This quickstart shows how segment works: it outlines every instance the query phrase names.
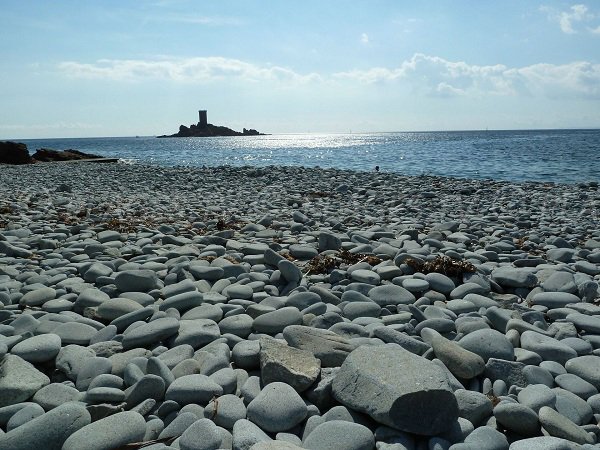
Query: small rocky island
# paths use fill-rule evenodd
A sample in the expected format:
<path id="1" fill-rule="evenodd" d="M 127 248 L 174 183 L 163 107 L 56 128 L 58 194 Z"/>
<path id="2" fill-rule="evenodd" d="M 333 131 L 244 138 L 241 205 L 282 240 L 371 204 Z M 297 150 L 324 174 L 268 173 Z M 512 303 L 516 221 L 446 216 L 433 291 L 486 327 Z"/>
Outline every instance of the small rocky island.
<path id="1" fill-rule="evenodd" d="M 199 110 L 199 122 L 188 127 L 181 124 L 177 133 L 170 135 L 164 135 L 158 136 L 159 138 L 180 137 L 212 137 L 235 136 L 251 136 L 266 135 L 254 129 L 248 129 L 244 128 L 242 132 L 239 132 L 224 126 L 213 125 L 207 122 L 207 110 Z"/>

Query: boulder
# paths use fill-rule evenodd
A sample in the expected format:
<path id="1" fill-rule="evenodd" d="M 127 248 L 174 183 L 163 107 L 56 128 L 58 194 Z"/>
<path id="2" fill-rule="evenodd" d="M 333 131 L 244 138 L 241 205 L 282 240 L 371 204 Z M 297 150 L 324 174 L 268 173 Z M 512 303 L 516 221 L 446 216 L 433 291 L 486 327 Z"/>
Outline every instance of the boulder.
<path id="1" fill-rule="evenodd" d="M 405 350 L 397 344 L 387 344 L 375 347 L 361 346 L 349 354 L 333 381 L 332 390 L 334 397 L 341 403 L 351 409 L 368 414 L 379 423 L 411 433 L 431 436 L 447 431 L 458 418 L 459 411 L 456 399 L 448 383 L 446 371 L 430 361 Z"/>
<path id="2" fill-rule="evenodd" d="M 13 142 L 9 141 L 0 142 L 0 163 L 7 164 L 27 164 L 33 162 L 28 152 L 26 144 Z"/>
<path id="3" fill-rule="evenodd" d="M 60 151 L 51 149 L 41 148 L 34 153 L 32 157 L 35 161 L 46 162 L 63 161 L 101 158 L 100 156 L 92 154 L 88 154 L 77 150 L 71 149 Z"/>
<path id="4" fill-rule="evenodd" d="M 320 359 L 323 367 L 337 367 L 341 365 L 347 356 L 354 349 L 347 339 L 331 331 L 298 325 L 292 325 L 285 328 L 283 332 L 284 338 L 291 347 L 312 352 L 316 358 Z"/>
<path id="5" fill-rule="evenodd" d="M 44 374 L 38 370 L 30 363 L 15 355 L 7 354 L 0 363 L 0 407 L 6 406 L 22 402 L 34 395 L 38 390 L 50 383 L 50 379 Z"/>
<path id="6" fill-rule="evenodd" d="M 294 348 L 278 341 L 267 337 L 260 338 L 260 364 L 262 377 L 262 381 L 265 385 L 272 382 L 278 381 L 287 383 L 291 386 L 298 392 L 302 392 L 312 385 L 316 380 L 320 373 L 321 363 L 311 352 Z"/>

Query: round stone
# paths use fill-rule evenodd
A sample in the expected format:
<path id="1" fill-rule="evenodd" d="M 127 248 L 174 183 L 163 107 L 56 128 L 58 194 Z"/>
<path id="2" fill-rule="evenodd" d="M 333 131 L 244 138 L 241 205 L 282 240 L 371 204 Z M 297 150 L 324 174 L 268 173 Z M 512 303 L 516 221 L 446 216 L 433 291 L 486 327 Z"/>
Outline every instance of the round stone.
<path id="1" fill-rule="evenodd" d="M 215 396 L 219 396 L 223 394 L 223 388 L 207 376 L 199 374 L 192 374 L 183 376 L 174 380 L 168 388 L 165 394 L 165 400 L 173 400 L 182 405 L 193 403 L 201 405 L 205 405 Z"/>
<path id="2" fill-rule="evenodd" d="M 115 276 L 115 284 L 120 292 L 148 292 L 151 290 L 156 289 L 161 287 L 155 271 L 143 269 L 145 270 L 128 270 L 120 272 Z"/>
<path id="3" fill-rule="evenodd" d="M 558 375 L 555 379 L 556 384 L 560 387 L 579 396 L 580 397 L 585 400 L 594 395 L 598 394 L 598 390 L 590 383 L 584 380 L 580 377 L 574 374 L 568 373 L 564 374 Z"/>
<path id="4" fill-rule="evenodd" d="M 223 290 L 223 295 L 225 295 L 230 299 L 248 299 L 252 298 L 253 294 L 253 290 L 250 286 L 246 285 L 235 284 L 227 287 Z"/>
<path id="5" fill-rule="evenodd" d="M 295 258 L 301 260 L 309 260 L 313 258 L 318 255 L 317 249 L 308 245 L 298 244 L 294 244 L 289 247 L 290 254 Z"/>
<path id="6" fill-rule="evenodd" d="M 462 347 L 482 357 L 486 363 L 491 358 L 501 359 L 510 361 L 514 361 L 514 347 L 502 332 L 491 329 L 480 329 L 472 332 L 463 337 L 458 343 Z"/>
<path id="7" fill-rule="evenodd" d="M 61 383 L 52 383 L 37 391 L 33 396 L 32 401 L 38 404 L 47 411 L 51 410 L 65 403 L 76 401 L 78 401 L 83 394 L 74 388 Z"/>
<path id="8" fill-rule="evenodd" d="M 579 377 L 593 385 L 596 389 L 600 389 L 600 357 L 595 355 L 587 355 L 583 356 L 577 357 L 566 362 L 565 367 L 568 372 L 579 376 Z"/>
<path id="9" fill-rule="evenodd" d="M 425 275 L 425 279 L 429 284 L 431 289 L 435 291 L 439 292 L 445 295 L 449 295 L 452 290 L 456 287 L 454 283 L 450 278 L 445 275 L 438 273 L 433 272 Z"/>
<path id="10" fill-rule="evenodd" d="M 62 345 L 74 344 L 84 346 L 88 345 L 92 337 L 96 334 L 98 330 L 90 325 L 84 323 L 72 322 L 67 322 L 59 325 L 53 330 L 54 334 L 60 337 Z"/>
<path id="11" fill-rule="evenodd" d="M 201 305 L 193 308 L 184 313 L 181 317 L 182 320 L 203 319 L 208 319 L 212 320 L 216 322 L 220 321 L 223 316 L 223 311 L 220 307 L 206 303 Z"/>
<path id="12" fill-rule="evenodd" d="M 108 449 L 117 448 L 126 444 L 141 441 L 145 434 L 146 428 L 146 424 L 143 416 L 136 412 L 132 411 L 127 411 L 114 414 L 85 426 L 74 433 L 65 441 L 62 450 L 101 449 Z"/>
<path id="13" fill-rule="evenodd" d="M 54 409 L 32 420 L 5 434 L 0 434 L 0 448 L 14 450 L 49 449 L 61 449 L 66 440 L 72 435 L 90 423 L 91 417 L 84 404 L 76 402 L 69 402 Z M 81 448 L 90 448 L 84 444 Z"/>
<path id="14" fill-rule="evenodd" d="M 389 284 L 375 287 L 368 292 L 368 297 L 376 303 L 381 306 L 405 304 L 410 304 L 414 303 L 416 299 L 414 295 L 406 289 L 400 286 Z"/>
<path id="15" fill-rule="evenodd" d="M 530 408 L 519 403 L 506 402 L 502 402 L 494 408 L 493 413 L 498 423 L 505 427 L 507 429 L 523 436 L 534 436 L 539 434 L 539 423 L 537 414 Z"/>
<path id="16" fill-rule="evenodd" d="M 274 382 L 269 384 L 263 388 L 256 398 L 248 404 L 247 415 L 248 419 L 256 424 L 264 430 L 274 433 L 289 430 L 304 420 L 308 412 L 307 406 L 298 393 L 290 386 L 284 383 L 278 382 Z"/>
<path id="17" fill-rule="evenodd" d="M 254 370 L 260 368 L 260 358 L 259 354 L 261 349 L 259 340 L 242 340 L 233 347 L 231 357 L 235 366 L 247 370 Z"/>
<path id="18" fill-rule="evenodd" d="M 208 344 L 221 336 L 221 331 L 217 323 L 210 319 L 193 319 L 191 320 L 181 320 L 179 323 L 179 329 L 177 335 L 172 342 L 172 346 L 189 345 L 196 349 Z"/>
<path id="19" fill-rule="evenodd" d="M 540 409 L 539 414 L 539 420 L 544 429 L 552 436 L 561 438 L 581 444 L 592 444 L 596 441 L 592 436 L 583 429 L 572 422 L 567 418 L 553 409 L 545 406 Z"/>
<path id="20" fill-rule="evenodd" d="M 533 384 L 527 386 L 519 392 L 518 397 L 519 403 L 529 407 L 537 413 L 542 406 L 555 407 L 556 395 L 554 391 L 547 386 L 542 384 Z"/>
<path id="21" fill-rule="evenodd" d="M 190 425 L 182 434 L 178 441 L 180 450 L 215 450 L 221 448 L 222 437 L 218 427 L 213 421 L 205 418 L 198 420 Z"/>
<path id="22" fill-rule="evenodd" d="M 259 333 L 264 333 L 272 335 L 283 331 L 288 325 L 298 325 L 302 324 L 302 314 L 298 308 L 293 306 L 288 306 L 258 316 L 253 322 L 253 329 Z"/>
<path id="23" fill-rule="evenodd" d="M 53 360 L 58 354 L 61 348 L 61 338 L 55 334 L 50 333 L 34 336 L 18 343 L 11 349 L 11 353 L 20 357 L 32 363 L 39 363 Z"/>
<path id="24" fill-rule="evenodd" d="M 228 394 L 211 401 L 204 410 L 204 416 L 212 421 L 217 425 L 230 430 L 238 420 L 246 418 L 246 407 L 242 399 L 235 395 L 231 394 Z"/>
<path id="25" fill-rule="evenodd" d="M 220 330 L 223 334 L 227 333 L 235 335 L 245 339 L 249 336 L 252 331 L 253 321 L 254 321 L 252 317 L 246 314 L 237 314 L 232 316 L 223 318 L 218 324 Z"/>
<path id="26" fill-rule="evenodd" d="M 177 333 L 179 329 L 179 322 L 177 319 L 170 317 L 164 317 L 152 321 L 138 327 L 124 334 L 123 339 L 123 348 L 128 349 L 139 347 L 143 347 L 155 344 Z"/>
<path id="27" fill-rule="evenodd" d="M 53 300 L 56 296 L 56 290 L 52 288 L 48 287 L 45 287 L 28 292 L 23 295 L 19 301 L 21 305 L 29 307 L 37 306 L 41 306 L 48 301 Z"/>
<path id="28" fill-rule="evenodd" d="M 142 309 L 144 306 L 133 300 L 125 298 L 112 298 L 101 303 L 97 310 L 97 313 L 100 318 L 111 321 L 128 313 Z"/>
<path id="29" fill-rule="evenodd" d="M 340 420 L 331 420 L 317 426 L 310 433 L 303 443 L 302 448 L 313 449 L 332 449 L 337 448 L 347 450 L 372 450 L 375 445 L 375 440 L 373 434 L 368 428 L 361 424 Z"/>
<path id="30" fill-rule="evenodd" d="M 351 272 L 350 276 L 351 276 L 352 280 L 356 281 L 356 282 L 369 284 L 376 285 L 380 283 L 380 276 L 375 272 L 370 270 L 364 269 L 359 269 Z"/>
<path id="31" fill-rule="evenodd" d="M 415 278 L 407 278 L 402 281 L 402 287 L 409 291 L 413 293 L 418 293 L 423 292 L 428 290 L 431 284 L 427 280 Z"/>
<path id="32" fill-rule="evenodd" d="M 371 301 L 367 302 L 351 302 L 346 304 L 343 309 L 343 314 L 347 319 L 352 320 L 363 317 L 378 317 L 381 312 L 381 306 Z"/>

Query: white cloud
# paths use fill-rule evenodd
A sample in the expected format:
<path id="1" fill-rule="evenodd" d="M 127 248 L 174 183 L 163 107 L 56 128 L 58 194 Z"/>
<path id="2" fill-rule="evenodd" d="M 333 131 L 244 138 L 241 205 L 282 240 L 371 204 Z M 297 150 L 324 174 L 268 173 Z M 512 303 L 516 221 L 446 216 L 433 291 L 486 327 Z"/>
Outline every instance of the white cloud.
<path id="1" fill-rule="evenodd" d="M 68 76 L 75 78 L 123 81 L 166 80 L 175 82 L 204 84 L 219 81 L 253 83 L 270 83 L 278 87 L 289 87 L 314 83 L 344 83 L 374 85 L 383 84 L 400 88 L 406 86 L 421 94 L 442 97 L 469 96 L 476 98 L 492 95 L 523 95 L 548 97 L 577 96 L 600 98 L 600 65 L 584 61 L 558 65 L 543 63 L 520 67 L 508 67 L 502 64 L 488 65 L 478 65 L 460 61 L 450 61 L 438 56 L 433 56 L 417 53 L 394 68 L 376 67 L 364 70 L 353 70 L 331 74 L 299 73 L 285 67 L 255 64 L 239 60 L 218 57 L 174 58 L 165 57 L 151 60 L 100 60 L 93 63 L 64 62 L 59 65 L 59 69 Z"/>
<path id="2" fill-rule="evenodd" d="M 67 122 L 61 121 L 61 122 L 30 124 L 31 125 L 17 124 L 0 124 L 0 130 L 13 131 L 26 131 L 49 130 L 90 130 L 103 128 L 101 125 L 81 122 Z"/>
<path id="3" fill-rule="evenodd" d="M 560 11 L 554 8 L 546 6 L 542 6 L 540 10 L 546 13 L 549 19 L 558 23 L 562 31 L 567 34 L 574 34 L 578 32 L 579 25 L 582 23 L 591 21 L 597 17 L 597 15 L 591 12 L 585 4 L 577 4 L 571 6 L 567 11 Z M 595 29 L 587 29 L 593 33 L 596 33 Z"/>
<path id="4" fill-rule="evenodd" d="M 72 61 L 64 62 L 59 64 L 59 69 L 70 77 L 77 78 L 135 81 L 146 79 L 170 80 L 181 82 L 195 82 L 204 83 L 223 80 L 238 80 L 251 82 L 268 81 L 279 82 L 285 84 L 299 84 L 306 83 L 319 79 L 318 75 L 314 74 L 301 75 L 288 68 L 275 66 L 262 66 L 235 59 L 219 57 L 195 57 L 193 58 L 165 58 L 150 60 L 113 60 L 107 59 L 99 60 L 94 63 L 84 63 Z"/>
<path id="5" fill-rule="evenodd" d="M 369 37 L 367 33 L 362 33 L 361 36 L 360 41 L 361 39 L 361 43 L 366 44 L 370 43 L 369 42 Z"/>
<path id="6" fill-rule="evenodd" d="M 600 65 L 587 62 L 575 62 L 561 65 L 547 64 L 538 64 L 517 68 L 510 68 L 504 65 L 472 65 L 465 62 L 453 62 L 440 57 L 421 54 L 415 54 L 411 59 L 404 61 L 396 69 L 382 68 L 374 68 L 366 70 L 356 70 L 334 74 L 335 79 L 354 81 L 367 84 L 390 83 L 402 83 L 410 85 L 414 89 L 435 96 L 455 96 L 512 95 L 541 95 L 549 97 L 555 97 L 563 95 L 579 95 L 600 97 Z"/>
<path id="7" fill-rule="evenodd" d="M 211 26 L 240 26 L 245 22 L 237 17 L 213 16 L 203 16 L 184 14 L 163 14 L 156 16 L 152 16 L 146 19 L 155 22 L 169 22 L 193 24 Z"/>
<path id="8" fill-rule="evenodd" d="M 591 33 L 600 35 L 600 24 L 598 27 L 594 28 L 589 28 L 589 30 Z"/>
<path id="9" fill-rule="evenodd" d="M 573 22 L 579 22 L 585 19 L 588 14 L 588 9 L 585 5 L 581 4 L 577 4 L 572 6 L 568 12 L 561 12 L 559 22 L 562 31 L 566 33 L 575 33 L 573 26 Z"/>

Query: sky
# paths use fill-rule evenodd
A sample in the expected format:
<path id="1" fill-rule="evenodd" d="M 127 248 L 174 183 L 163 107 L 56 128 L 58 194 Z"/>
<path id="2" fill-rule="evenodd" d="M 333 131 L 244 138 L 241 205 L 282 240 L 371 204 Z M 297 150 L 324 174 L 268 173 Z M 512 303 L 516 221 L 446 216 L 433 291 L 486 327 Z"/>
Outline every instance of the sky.
<path id="1" fill-rule="evenodd" d="M 241 130 L 242 126 L 268 133 L 301 133 L 495 129 L 600 128 L 600 1 L 468 0 L 325 0 L 219 0 L 114 0 L 92 1 L 70 0 L 0 0 L 0 139 L 66 137 L 156 135 L 176 132 L 179 125 L 197 123 L 199 109 L 208 109 L 208 122 Z"/>

